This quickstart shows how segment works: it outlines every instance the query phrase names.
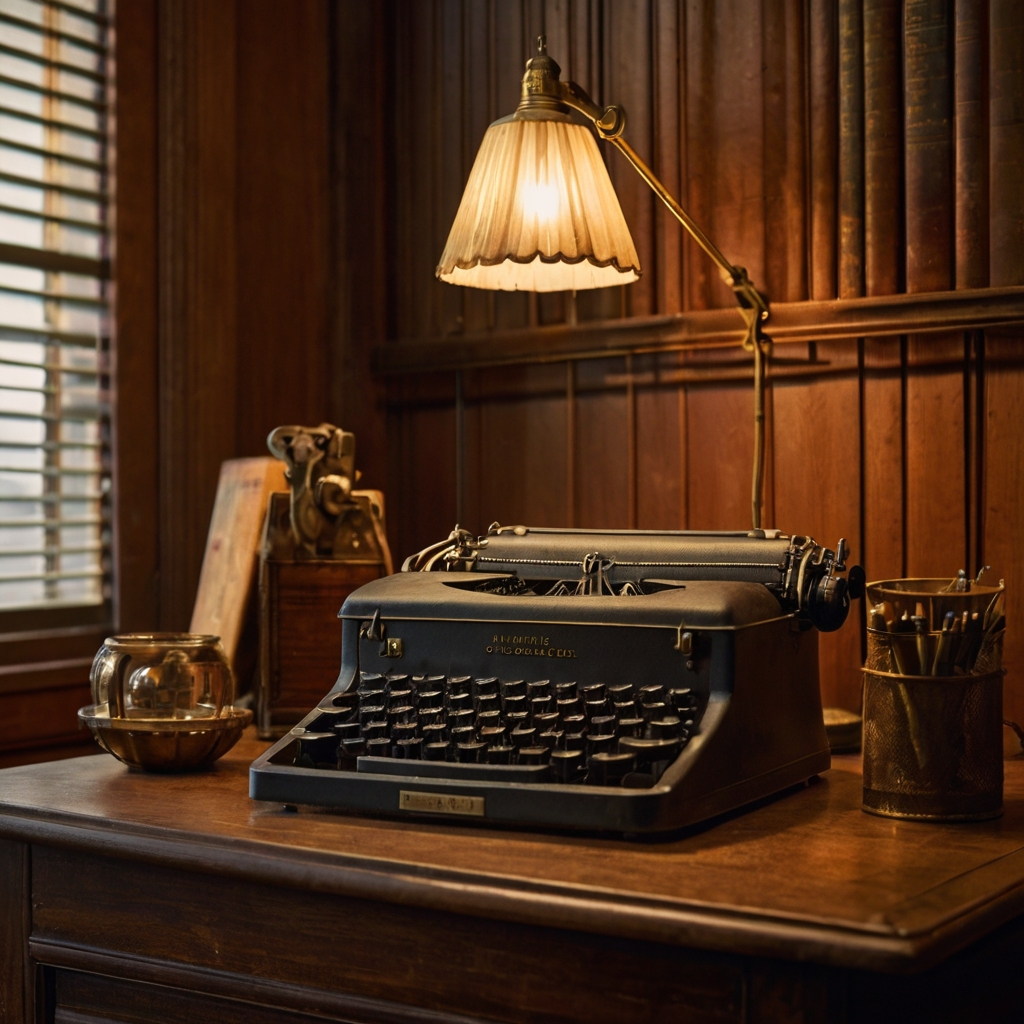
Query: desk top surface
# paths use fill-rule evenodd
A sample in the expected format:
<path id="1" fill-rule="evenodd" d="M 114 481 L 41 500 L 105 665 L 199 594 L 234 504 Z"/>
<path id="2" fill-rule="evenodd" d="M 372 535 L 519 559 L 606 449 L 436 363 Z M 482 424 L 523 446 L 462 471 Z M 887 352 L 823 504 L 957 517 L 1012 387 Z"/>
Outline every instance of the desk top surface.
<path id="1" fill-rule="evenodd" d="M 209 772 L 166 777 L 131 771 L 110 757 L 93 756 L 0 770 L 0 836 L 64 846 L 292 886 L 522 922 L 705 948 L 897 971 L 923 969 L 1024 912 L 1024 759 L 1006 762 L 1005 815 L 996 821 L 950 825 L 895 821 L 862 813 L 859 758 L 838 756 L 820 781 L 749 810 L 666 839 L 641 841 L 354 817 L 305 807 L 296 812 L 248 799 L 248 765 L 266 747 L 249 734 Z"/>

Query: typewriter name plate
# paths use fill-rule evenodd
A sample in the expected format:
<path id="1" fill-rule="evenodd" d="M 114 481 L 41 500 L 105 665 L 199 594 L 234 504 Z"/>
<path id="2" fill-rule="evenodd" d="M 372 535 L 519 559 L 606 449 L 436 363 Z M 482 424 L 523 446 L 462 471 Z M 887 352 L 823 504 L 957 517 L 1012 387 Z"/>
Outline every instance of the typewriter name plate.
<path id="1" fill-rule="evenodd" d="M 399 808 L 404 811 L 485 816 L 485 798 L 481 797 L 401 790 L 399 796 Z"/>

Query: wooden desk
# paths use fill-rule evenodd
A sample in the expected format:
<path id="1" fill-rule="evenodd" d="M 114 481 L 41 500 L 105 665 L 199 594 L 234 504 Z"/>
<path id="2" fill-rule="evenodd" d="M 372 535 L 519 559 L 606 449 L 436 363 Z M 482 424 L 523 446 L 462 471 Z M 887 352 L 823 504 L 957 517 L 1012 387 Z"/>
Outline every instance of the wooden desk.
<path id="1" fill-rule="evenodd" d="M 314 1017 L 364 1022 L 465 1020 L 619 1022 L 1021 1019 L 1014 991 L 1024 946 L 1024 761 L 1007 762 L 1006 816 L 995 822 L 954 826 L 894 822 L 861 813 L 858 761 L 842 757 L 818 783 L 748 812 L 668 841 L 634 842 L 357 818 L 251 802 L 247 795 L 247 765 L 263 747 L 249 736 L 211 772 L 168 778 L 131 772 L 109 757 L 90 757 L 0 771 L 0 1020 L 13 1022 L 190 1021 L 299 1023 Z"/>

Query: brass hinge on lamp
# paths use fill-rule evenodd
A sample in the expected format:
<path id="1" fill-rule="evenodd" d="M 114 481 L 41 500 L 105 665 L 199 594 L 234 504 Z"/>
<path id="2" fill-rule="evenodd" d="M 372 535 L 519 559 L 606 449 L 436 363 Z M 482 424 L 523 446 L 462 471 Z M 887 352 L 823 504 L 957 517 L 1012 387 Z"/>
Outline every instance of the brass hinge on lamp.
<path id="1" fill-rule="evenodd" d="M 761 527 L 764 454 L 764 394 L 765 360 L 772 344 L 761 328 L 769 315 L 768 299 L 752 284 L 745 269 L 731 264 L 624 139 L 625 113 L 619 106 L 599 107 L 577 83 L 560 81 L 560 66 L 547 55 L 545 36 L 539 36 L 537 54 L 527 61 L 520 102 L 514 114 L 494 122 L 485 134 L 436 273 L 441 280 L 455 284 L 492 289 L 540 291 L 575 290 L 631 283 L 641 275 L 637 254 L 591 130 L 573 114 L 581 114 L 601 138 L 618 148 L 715 264 L 726 284 L 734 291 L 747 330 L 743 345 L 754 356 L 755 442 L 752 493 L 753 528 Z"/>

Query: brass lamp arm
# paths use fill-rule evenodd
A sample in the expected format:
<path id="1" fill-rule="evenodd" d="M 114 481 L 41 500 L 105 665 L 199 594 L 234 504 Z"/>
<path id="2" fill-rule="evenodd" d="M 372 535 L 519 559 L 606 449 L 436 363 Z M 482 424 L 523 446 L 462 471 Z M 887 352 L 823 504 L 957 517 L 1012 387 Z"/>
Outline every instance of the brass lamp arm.
<path id="1" fill-rule="evenodd" d="M 618 148 L 657 195 L 717 266 L 724 281 L 734 292 L 740 305 L 745 308 L 759 311 L 758 320 L 763 321 L 768 318 L 768 301 L 751 282 L 745 268 L 732 265 L 669 192 L 650 168 L 621 135 L 625 126 L 625 113 L 621 107 L 614 105 L 603 108 L 596 104 L 577 83 L 558 81 L 560 102 L 584 115 L 593 123 L 600 137 Z"/>

